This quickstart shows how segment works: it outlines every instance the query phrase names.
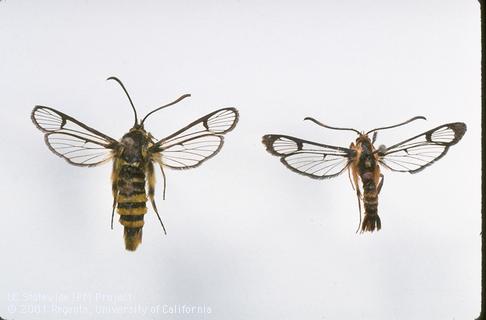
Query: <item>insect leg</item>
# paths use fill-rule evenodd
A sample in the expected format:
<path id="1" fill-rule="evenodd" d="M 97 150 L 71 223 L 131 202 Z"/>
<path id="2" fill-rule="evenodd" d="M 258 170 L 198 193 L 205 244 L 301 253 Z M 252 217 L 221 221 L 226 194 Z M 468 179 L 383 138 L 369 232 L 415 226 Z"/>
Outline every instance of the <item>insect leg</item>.
<path id="1" fill-rule="evenodd" d="M 148 195 L 151 202 L 153 208 L 160 222 L 164 232 L 164 234 L 167 234 L 166 231 L 165 227 L 159 214 L 154 200 L 155 186 L 155 177 L 153 163 L 149 162 L 147 167 L 148 179 L 147 181 L 148 185 Z"/>
<path id="2" fill-rule="evenodd" d="M 159 164 L 162 174 L 164 182 L 163 180 L 163 200 L 165 200 L 166 188 L 166 177 L 165 173 L 163 169 L 163 166 L 160 164 Z"/>
<path id="3" fill-rule="evenodd" d="M 116 169 L 116 164 L 115 161 L 113 165 L 112 178 L 112 185 L 113 203 L 111 219 L 111 229 L 113 230 L 114 211 L 115 211 L 116 206 L 118 198 L 118 184 L 117 186 L 118 180 L 118 173 Z"/>
<path id="4" fill-rule="evenodd" d="M 358 227 L 356 231 L 356 233 L 358 233 L 360 229 L 362 219 L 361 202 L 361 193 L 359 185 L 358 176 L 357 170 L 353 170 L 353 180 L 354 184 L 357 194 L 358 205 L 359 211 L 359 222 Z"/>
<path id="5" fill-rule="evenodd" d="M 351 178 L 351 169 L 352 168 L 348 167 L 348 177 L 350 182 L 353 189 L 354 191 L 355 189 L 353 182 Z"/>
<path id="6" fill-rule="evenodd" d="M 381 179 L 377 187 L 377 194 L 379 194 L 383 185 L 384 181 L 384 175 L 382 174 L 380 174 Z"/>
<path id="7" fill-rule="evenodd" d="M 361 193 L 358 186 L 357 192 L 357 196 L 359 212 L 359 222 L 358 227 L 356 231 L 356 233 L 358 233 L 360 229 L 362 219 L 361 204 Z"/>
<path id="8" fill-rule="evenodd" d="M 111 228 L 113 231 L 113 227 L 114 213 L 117 201 L 116 197 L 114 197 L 112 212 L 111 219 Z"/>
<path id="9" fill-rule="evenodd" d="M 354 159 L 353 159 L 348 168 L 348 176 L 354 191 L 355 189 L 356 191 L 358 203 L 359 215 L 359 223 L 356 232 L 357 233 L 359 232 L 362 220 L 361 201 L 361 193 L 359 185 L 358 166 L 358 162 Z M 354 143 L 355 142 L 352 142 L 349 148 L 356 151 L 356 147 Z M 351 180 L 351 173 L 353 177 L 353 180 Z"/>

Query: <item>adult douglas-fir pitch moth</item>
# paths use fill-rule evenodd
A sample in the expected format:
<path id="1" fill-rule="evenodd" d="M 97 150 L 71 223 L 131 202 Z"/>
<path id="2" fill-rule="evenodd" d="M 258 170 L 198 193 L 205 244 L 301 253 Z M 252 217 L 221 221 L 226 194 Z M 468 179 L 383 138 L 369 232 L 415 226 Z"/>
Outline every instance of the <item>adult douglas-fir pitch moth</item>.
<path id="1" fill-rule="evenodd" d="M 382 145 L 375 149 L 374 144 L 379 130 L 394 128 L 425 117 L 418 116 L 399 124 L 374 129 L 365 133 L 351 128 L 339 128 L 326 125 L 310 117 L 304 118 L 328 129 L 355 131 L 358 135 L 355 142 L 351 144 L 349 148 L 333 146 L 309 141 L 286 135 L 274 134 L 264 135 L 262 141 L 267 151 L 273 155 L 280 157 L 280 161 L 290 170 L 314 179 L 324 179 L 336 177 L 347 169 L 352 179 L 352 184 L 357 193 L 360 221 L 358 228 L 361 232 L 379 230 L 381 229 L 381 220 L 378 214 L 378 196 L 383 185 L 384 177 L 380 169 L 380 165 L 392 171 L 416 173 L 421 171 L 443 157 L 451 146 L 459 142 L 466 131 L 466 125 L 461 122 L 450 123 L 442 125 L 388 147 Z M 363 188 L 362 193 L 359 184 L 360 180 Z M 362 215 L 362 205 L 365 209 Z M 371 139 L 369 133 L 373 133 Z"/>
<path id="2" fill-rule="evenodd" d="M 235 128 L 239 118 L 238 110 L 234 108 L 223 108 L 212 112 L 198 119 L 163 139 L 157 140 L 144 128 L 144 122 L 155 112 L 172 105 L 190 96 L 186 94 L 172 102 L 152 110 L 140 122 L 133 103 L 123 83 L 117 77 L 110 77 L 106 80 L 113 80 L 119 83 L 129 100 L 134 113 L 135 121 L 133 127 L 118 141 L 53 108 L 37 105 L 33 110 L 31 116 L 33 123 L 45 134 L 44 140 L 51 151 L 73 165 L 85 167 L 93 167 L 113 160 L 112 179 L 113 207 L 110 227 L 113 228 L 113 219 L 115 208 L 120 216 L 119 221 L 124 227 L 125 248 L 133 252 L 141 242 L 145 215 L 147 211 L 146 202 L 150 201 L 165 233 L 165 229 L 154 201 L 155 183 L 154 163 L 160 167 L 164 181 L 164 197 L 165 199 L 166 177 L 163 168 L 180 169 L 194 168 L 215 155 L 221 150 L 224 140 L 223 135 Z"/>

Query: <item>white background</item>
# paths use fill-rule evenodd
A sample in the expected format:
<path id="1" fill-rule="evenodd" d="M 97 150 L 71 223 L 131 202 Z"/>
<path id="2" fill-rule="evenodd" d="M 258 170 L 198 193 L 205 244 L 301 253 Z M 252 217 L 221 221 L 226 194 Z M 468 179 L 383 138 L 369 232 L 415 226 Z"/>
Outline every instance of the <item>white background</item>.
<path id="1" fill-rule="evenodd" d="M 0 115 L 2 122 L 1 155 L 0 316 L 9 319 L 473 319 L 480 314 L 480 47 L 479 2 L 473 1 L 202 1 L 31 1 L 0 0 Z M 238 107 L 242 116 L 236 129 L 228 135 L 222 152 L 201 167 L 190 171 L 168 171 L 167 201 L 161 201 L 161 182 L 155 196 L 169 234 L 165 237 L 151 208 L 147 216 L 142 245 L 133 253 L 124 250 L 121 225 L 109 229 L 111 209 L 110 165 L 88 169 L 71 166 L 47 150 L 42 135 L 30 121 L 30 112 L 36 103 L 54 107 L 117 139 L 132 127 L 133 115 L 125 95 L 116 83 L 103 80 L 112 75 L 122 78 L 141 115 L 188 92 L 192 97 L 149 118 L 145 127 L 160 139 L 197 118 L 225 105 Z M 420 114 L 429 119 L 378 134 L 378 143 L 391 144 L 447 122 L 462 121 L 468 124 L 467 134 L 441 161 L 417 175 L 386 172 L 379 208 L 384 229 L 374 234 L 355 234 L 358 221 L 357 200 L 346 175 L 320 182 L 292 173 L 265 150 L 259 139 L 266 133 L 282 133 L 328 144 L 346 146 L 356 138 L 353 133 L 328 130 L 301 120 L 310 115 L 328 124 L 365 130 L 398 123 Z M 188 307 L 206 308 L 202 313 L 188 313 Z"/>

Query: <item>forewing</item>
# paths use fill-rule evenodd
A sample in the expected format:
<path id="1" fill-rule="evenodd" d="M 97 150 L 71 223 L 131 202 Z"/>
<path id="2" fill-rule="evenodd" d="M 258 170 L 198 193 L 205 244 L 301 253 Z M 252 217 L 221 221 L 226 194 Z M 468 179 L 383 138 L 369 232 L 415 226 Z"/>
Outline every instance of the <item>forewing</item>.
<path id="1" fill-rule="evenodd" d="M 61 112 L 49 107 L 37 106 L 33 109 L 31 117 L 34 123 L 41 131 L 45 132 L 45 141 L 51 151 L 64 159 L 74 165 L 91 167 L 106 162 L 112 158 L 112 150 L 117 147 L 118 142 L 106 135 L 92 128 Z"/>
<path id="2" fill-rule="evenodd" d="M 175 169 L 187 169 L 196 167 L 219 152 L 225 140 L 222 135 L 232 130 L 235 126 L 239 118 L 238 111 L 234 108 L 223 108 L 198 119 L 175 133 L 159 141 L 150 148 L 149 152 L 157 155 L 156 160 L 163 165 Z"/>
<path id="3" fill-rule="evenodd" d="M 277 135 L 272 134 L 263 136 L 262 142 L 266 147 L 267 151 L 276 156 L 280 157 L 282 163 L 291 170 L 300 174 L 316 179 L 323 179 L 335 177 L 344 171 L 355 156 L 355 152 L 351 149 L 326 145 L 313 142 L 285 135 Z"/>
<path id="4" fill-rule="evenodd" d="M 401 142 L 383 150 L 378 149 L 378 154 L 380 157 L 380 163 L 386 167 L 394 171 L 401 172 L 417 173 L 424 169 L 443 157 L 447 152 L 450 146 L 454 145 L 460 141 L 466 131 L 466 124 L 459 122 L 442 125 L 416 136 Z"/>

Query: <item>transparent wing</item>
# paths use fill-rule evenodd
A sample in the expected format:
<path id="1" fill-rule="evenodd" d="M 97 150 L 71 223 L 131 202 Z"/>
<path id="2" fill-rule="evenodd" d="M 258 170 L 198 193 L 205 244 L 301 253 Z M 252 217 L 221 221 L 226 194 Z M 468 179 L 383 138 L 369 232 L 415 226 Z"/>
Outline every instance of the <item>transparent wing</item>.
<path id="1" fill-rule="evenodd" d="M 288 168 L 293 171 L 315 179 L 323 179 L 335 177 L 344 171 L 355 156 L 355 152 L 351 149 L 326 145 L 304 140 L 294 137 L 283 135 L 275 135 L 271 134 L 263 136 L 262 142 L 266 147 L 267 151 L 272 154 L 280 157 L 282 163 Z"/>
<path id="2" fill-rule="evenodd" d="M 57 155 L 63 158 L 71 164 L 79 166 L 87 166 L 87 167 L 99 165 L 111 159 L 113 155 L 111 150 L 106 147 L 71 134 L 53 132 L 45 134 L 45 141 L 51 151 Z"/>
<path id="3" fill-rule="evenodd" d="M 51 151 L 64 159 L 74 165 L 91 167 L 106 162 L 112 158 L 112 150 L 118 146 L 118 142 L 106 135 L 92 128 L 61 112 L 49 107 L 41 106 L 37 106 L 33 109 L 31 117 L 33 122 L 41 131 L 45 132 L 45 141 Z"/>
<path id="4" fill-rule="evenodd" d="M 417 173 L 424 169 L 443 157 L 447 152 L 450 146 L 454 145 L 460 141 L 466 131 L 466 124 L 458 122 L 442 125 L 416 136 L 384 149 L 381 148 L 377 151 L 380 158 L 379 162 L 389 169 L 399 172 Z"/>
<path id="5" fill-rule="evenodd" d="M 235 126 L 239 118 L 238 111 L 234 108 L 224 108 L 213 112 L 191 123 L 185 127 L 171 135 L 159 141 L 150 148 L 149 152 L 158 155 L 156 160 L 163 165 L 175 169 L 187 169 L 196 167 L 219 152 L 225 140 L 222 135 L 232 130 Z"/>

